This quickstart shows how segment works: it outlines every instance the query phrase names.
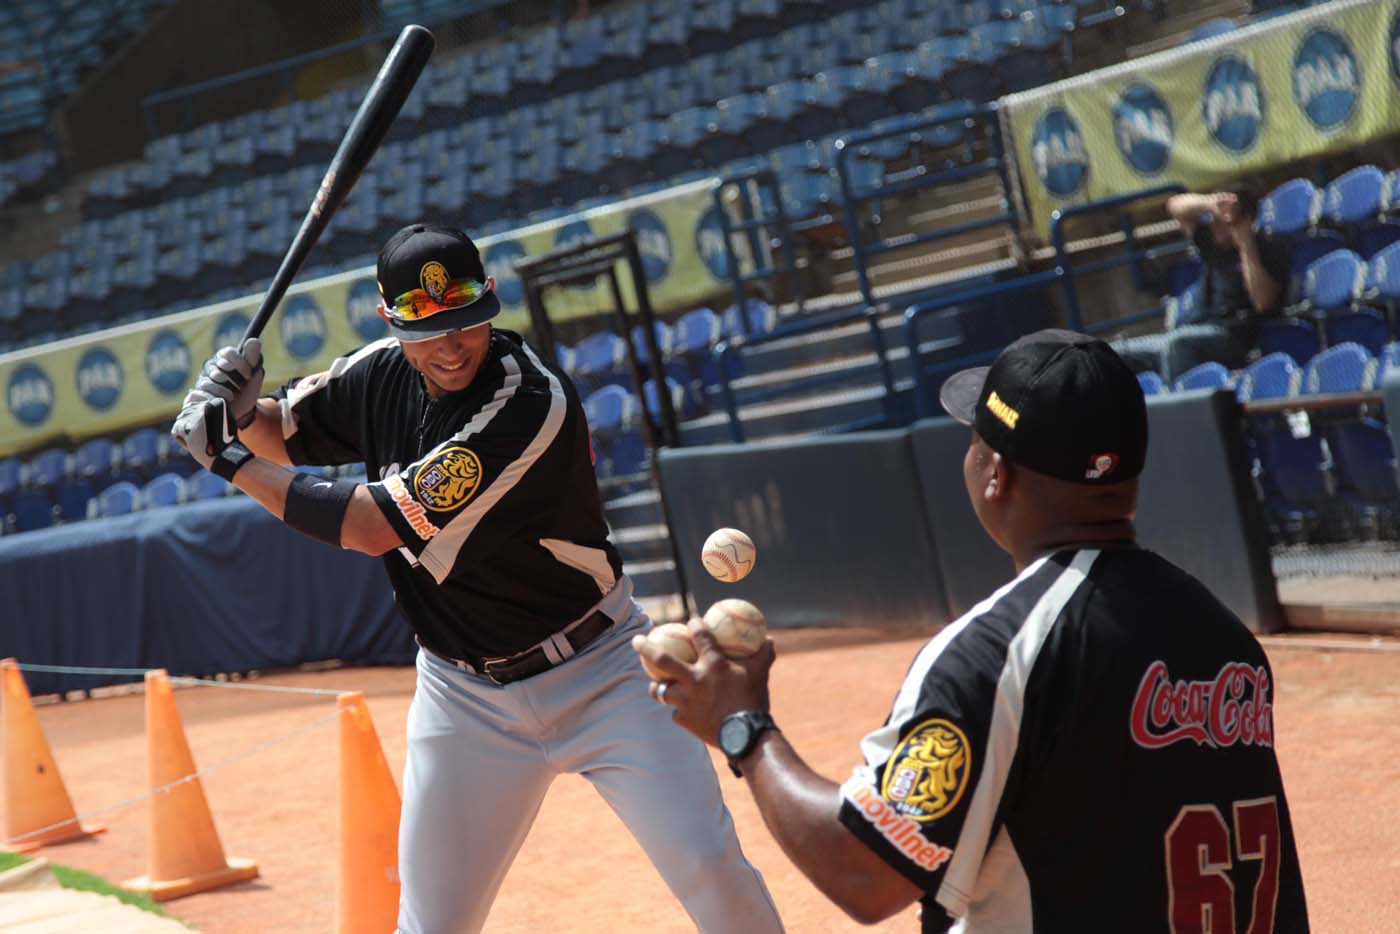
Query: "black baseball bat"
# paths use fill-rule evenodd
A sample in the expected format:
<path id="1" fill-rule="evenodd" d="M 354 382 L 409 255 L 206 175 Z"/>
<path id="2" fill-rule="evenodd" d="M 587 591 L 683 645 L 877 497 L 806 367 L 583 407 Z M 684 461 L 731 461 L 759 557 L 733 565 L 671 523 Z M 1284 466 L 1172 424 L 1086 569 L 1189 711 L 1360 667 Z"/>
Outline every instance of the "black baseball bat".
<path id="1" fill-rule="evenodd" d="M 435 46 L 435 40 L 427 28 L 412 24 L 404 27 L 352 120 L 321 182 L 317 192 L 263 299 L 259 310 L 245 331 L 244 339 L 259 336 L 284 296 L 290 284 L 332 216 L 343 202 L 377 149 L 424 68 Z"/>

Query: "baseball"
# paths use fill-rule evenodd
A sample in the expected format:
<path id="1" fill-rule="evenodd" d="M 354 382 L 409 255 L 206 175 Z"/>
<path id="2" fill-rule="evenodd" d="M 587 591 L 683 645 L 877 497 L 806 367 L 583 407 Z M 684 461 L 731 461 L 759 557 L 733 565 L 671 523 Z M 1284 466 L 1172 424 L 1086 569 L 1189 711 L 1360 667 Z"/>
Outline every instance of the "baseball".
<path id="1" fill-rule="evenodd" d="M 666 623 L 652 629 L 647 636 L 647 640 L 669 654 L 688 664 L 693 663 L 698 659 L 686 623 Z M 667 675 L 650 666 L 644 655 L 641 659 L 643 667 L 654 680 L 661 681 L 667 680 Z"/>
<path id="2" fill-rule="evenodd" d="M 701 556 L 702 564 L 713 577 L 721 581 L 731 583 L 741 580 L 752 570 L 756 557 L 755 547 L 749 536 L 740 530 L 729 528 L 720 528 L 710 534 L 704 543 Z"/>
<path id="3" fill-rule="evenodd" d="M 709 608 L 704 617 L 704 622 L 713 633 L 717 642 L 726 655 L 732 658 L 742 658 L 754 654 L 762 645 L 766 637 L 766 624 L 764 614 L 755 606 L 746 600 L 730 598 L 719 601 Z"/>

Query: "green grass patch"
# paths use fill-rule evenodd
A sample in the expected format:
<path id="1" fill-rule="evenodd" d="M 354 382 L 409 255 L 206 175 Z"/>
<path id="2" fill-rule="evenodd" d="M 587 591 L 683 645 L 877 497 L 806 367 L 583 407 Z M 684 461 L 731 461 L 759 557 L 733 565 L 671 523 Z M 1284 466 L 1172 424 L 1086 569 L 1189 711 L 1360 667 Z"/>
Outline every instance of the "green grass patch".
<path id="1" fill-rule="evenodd" d="M 75 890 L 93 892 L 114 897 L 124 903 L 162 917 L 170 917 L 160 904 L 147 896 L 123 889 L 94 874 L 63 865 L 50 863 L 54 876 L 62 887 Z M 28 862 L 28 858 L 14 853 L 0 852 L 0 872 Z"/>

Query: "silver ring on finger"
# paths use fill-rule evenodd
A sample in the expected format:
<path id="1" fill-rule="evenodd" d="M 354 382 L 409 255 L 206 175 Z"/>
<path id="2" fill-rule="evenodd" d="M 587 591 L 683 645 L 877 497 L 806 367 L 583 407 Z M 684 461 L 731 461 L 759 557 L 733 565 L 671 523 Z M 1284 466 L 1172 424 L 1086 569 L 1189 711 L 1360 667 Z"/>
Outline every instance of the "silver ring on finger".
<path id="1" fill-rule="evenodd" d="M 667 703 L 666 698 L 667 691 L 670 685 L 670 682 L 661 682 L 657 690 L 657 700 L 665 705 Z"/>

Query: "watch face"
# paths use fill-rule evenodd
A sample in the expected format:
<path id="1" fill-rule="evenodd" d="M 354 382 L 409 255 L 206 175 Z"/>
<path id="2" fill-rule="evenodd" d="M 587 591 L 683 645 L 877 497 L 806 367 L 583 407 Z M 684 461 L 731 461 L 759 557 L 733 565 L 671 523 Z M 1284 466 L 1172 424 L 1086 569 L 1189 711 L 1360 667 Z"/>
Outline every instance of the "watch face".
<path id="1" fill-rule="evenodd" d="M 747 744 L 751 729 L 749 723 L 744 719 L 736 717 L 731 717 L 722 722 L 719 733 L 719 742 L 721 750 L 728 756 L 735 756 L 743 752 Z"/>

